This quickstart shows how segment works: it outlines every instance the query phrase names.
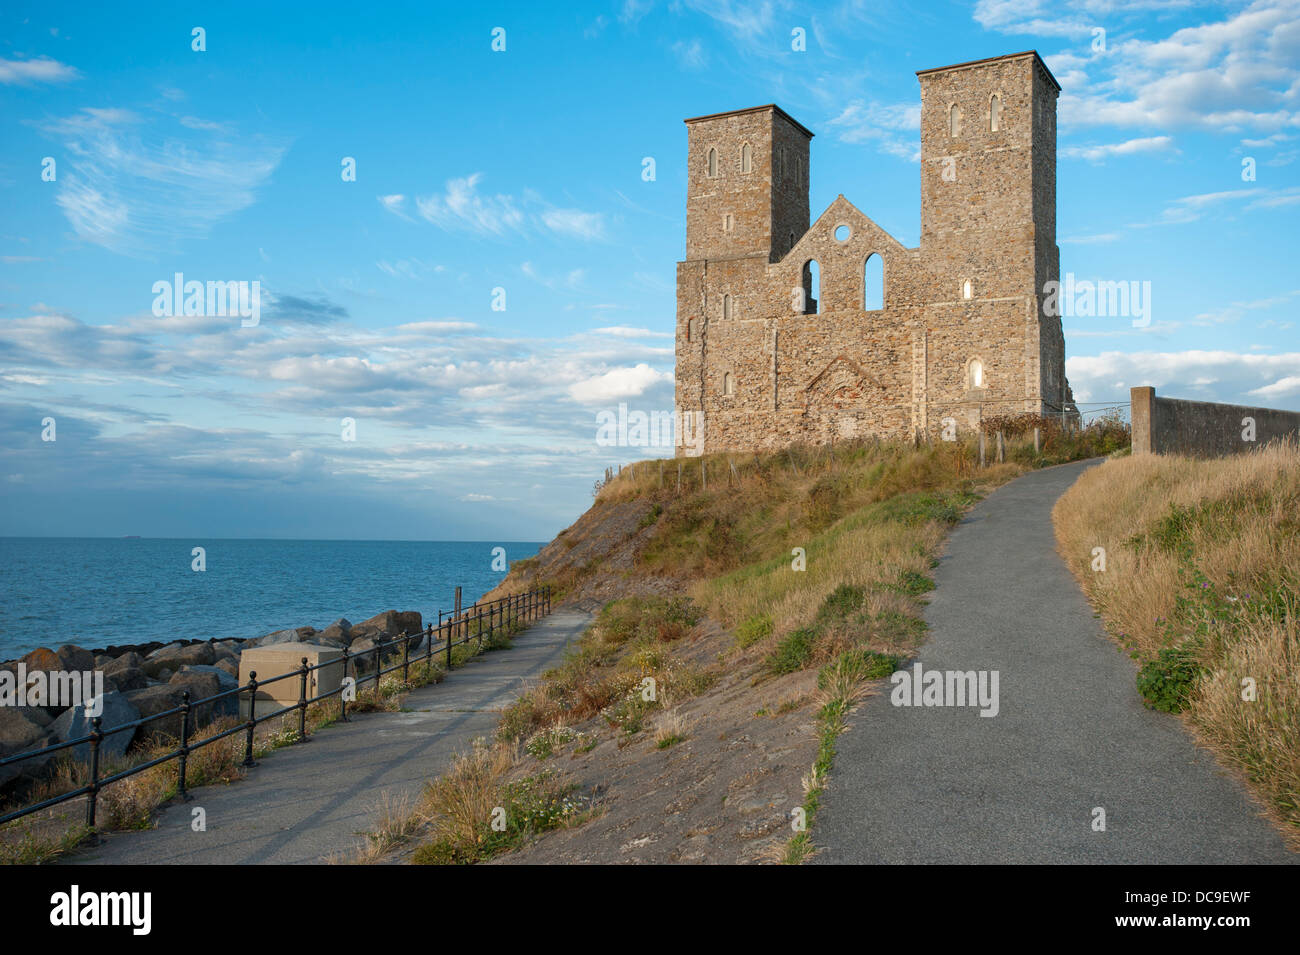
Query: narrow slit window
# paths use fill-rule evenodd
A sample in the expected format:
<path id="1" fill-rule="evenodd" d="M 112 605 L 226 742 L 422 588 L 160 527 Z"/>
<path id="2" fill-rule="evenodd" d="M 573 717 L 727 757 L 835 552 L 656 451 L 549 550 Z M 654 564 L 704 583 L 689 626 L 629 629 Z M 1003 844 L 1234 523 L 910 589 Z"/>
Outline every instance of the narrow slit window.
<path id="1" fill-rule="evenodd" d="M 741 155 L 741 172 L 747 174 L 752 171 L 752 147 L 747 143 L 742 146 Z"/>
<path id="2" fill-rule="evenodd" d="M 804 314 L 818 314 L 819 310 L 820 286 L 820 266 L 816 259 L 810 259 L 803 267 Z"/>
<path id="3" fill-rule="evenodd" d="M 950 137 L 957 138 L 960 134 L 960 113 L 959 108 L 955 103 L 950 107 L 949 116 Z"/>
<path id="4" fill-rule="evenodd" d="M 723 394 L 729 396 L 734 395 L 736 389 L 734 375 L 730 372 L 725 372 L 723 378 Z"/>
<path id="5" fill-rule="evenodd" d="M 710 148 L 707 158 L 707 175 L 711 178 L 716 177 L 717 173 L 717 152 L 715 148 Z"/>
<path id="6" fill-rule="evenodd" d="M 722 303 L 722 316 L 724 320 L 730 320 L 733 315 L 732 295 L 724 293 Z"/>
<path id="7" fill-rule="evenodd" d="M 863 307 L 867 311 L 883 309 L 884 305 L 883 286 L 883 261 L 879 255 L 873 253 L 866 258 L 864 265 Z"/>
<path id="8" fill-rule="evenodd" d="M 995 132 L 1001 130 L 1002 116 L 1002 107 L 999 95 L 994 94 L 991 99 L 990 104 L 990 131 Z"/>

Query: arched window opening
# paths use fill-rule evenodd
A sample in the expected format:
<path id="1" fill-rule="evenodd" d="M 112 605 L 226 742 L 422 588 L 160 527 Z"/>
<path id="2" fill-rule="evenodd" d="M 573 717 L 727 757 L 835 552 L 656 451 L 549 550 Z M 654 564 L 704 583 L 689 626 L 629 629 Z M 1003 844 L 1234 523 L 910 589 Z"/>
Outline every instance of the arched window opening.
<path id="1" fill-rule="evenodd" d="M 816 259 L 810 259 L 803 265 L 804 314 L 817 314 L 819 310 L 820 286 L 820 266 Z"/>
<path id="2" fill-rule="evenodd" d="M 742 146 L 741 155 L 741 172 L 747 174 L 752 171 L 752 147 L 747 143 Z"/>
<path id="3" fill-rule="evenodd" d="M 975 389 L 984 387 L 984 371 L 982 361 L 978 359 L 973 359 L 969 365 L 969 387 Z"/>
<path id="4" fill-rule="evenodd" d="M 949 118 L 949 127 L 950 137 L 957 138 L 960 134 L 960 113 L 959 108 L 956 104 L 950 105 Z"/>
<path id="5" fill-rule="evenodd" d="M 710 148 L 708 152 L 707 163 L 707 175 L 711 178 L 716 177 L 717 173 L 717 152 L 715 148 Z"/>
<path id="6" fill-rule="evenodd" d="M 723 378 L 723 394 L 729 396 L 734 395 L 736 389 L 734 375 L 730 372 L 725 372 Z"/>
<path id="7" fill-rule="evenodd" d="M 722 303 L 722 318 L 729 321 L 733 316 L 733 311 L 732 296 L 724 293 Z"/>
<path id="8" fill-rule="evenodd" d="M 962 298 L 968 300 L 973 298 L 973 284 L 972 280 L 968 278 L 963 282 L 962 289 Z"/>
<path id="9" fill-rule="evenodd" d="M 734 228 L 734 219 L 732 213 L 725 213 L 723 219 L 723 230 L 728 233 L 732 232 Z"/>
<path id="10" fill-rule="evenodd" d="M 990 131 L 995 132 L 999 131 L 1001 127 L 1002 117 L 1002 106 L 999 95 L 995 94 L 991 97 L 989 115 Z"/>
<path id="11" fill-rule="evenodd" d="M 864 265 L 863 308 L 867 311 L 884 309 L 883 283 L 883 261 L 880 255 L 873 253 L 866 258 Z"/>

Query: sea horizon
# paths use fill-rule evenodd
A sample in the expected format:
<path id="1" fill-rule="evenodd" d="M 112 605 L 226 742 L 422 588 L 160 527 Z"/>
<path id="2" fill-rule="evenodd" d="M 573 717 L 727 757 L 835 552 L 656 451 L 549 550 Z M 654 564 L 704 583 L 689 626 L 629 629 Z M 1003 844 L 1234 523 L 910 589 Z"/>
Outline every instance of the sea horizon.
<path id="1" fill-rule="evenodd" d="M 463 604 L 473 603 L 504 579 L 509 563 L 535 555 L 543 542 L 509 541 L 451 541 L 275 538 L 224 538 L 196 536 L 177 537 L 0 537 L 0 660 L 14 659 L 36 648 L 75 644 L 89 649 L 161 641 L 258 637 L 276 630 L 309 626 L 321 629 L 341 617 L 355 623 L 387 610 L 419 611 L 426 621 L 453 607 L 455 588 L 461 586 Z"/>

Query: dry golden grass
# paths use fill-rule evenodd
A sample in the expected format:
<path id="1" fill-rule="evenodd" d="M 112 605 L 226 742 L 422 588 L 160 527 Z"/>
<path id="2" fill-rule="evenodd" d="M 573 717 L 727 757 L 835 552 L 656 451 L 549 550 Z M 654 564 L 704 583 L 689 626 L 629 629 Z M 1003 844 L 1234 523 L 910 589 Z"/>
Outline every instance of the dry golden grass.
<path id="1" fill-rule="evenodd" d="M 1059 548 L 1114 635 L 1140 663 L 1153 659 L 1165 647 L 1186 646 L 1194 652 L 1202 673 L 1190 696 L 1185 715 L 1222 758 L 1239 769 L 1287 827 L 1289 838 L 1300 844 L 1300 648 L 1296 609 L 1300 606 L 1300 449 L 1292 440 L 1228 459 L 1200 460 L 1171 456 L 1145 456 L 1115 459 L 1085 473 L 1055 506 L 1054 519 Z M 1105 548 L 1106 571 L 1092 570 L 1094 548 Z M 1242 681 L 1253 681 L 1258 696 L 1250 701 Z"/>
<path id="2" fill-rule="evenodd" d="M 365 843 L 350 860 L 358 864 L 369 864 L 377 861 L 391 851 L 407 843 L 428 822 L 425 809 L 407 794 L 398 795 L 385 791 L 381 795 L 375 811 L 376 817 L 374 828 L 365 833 Z"/>
<path id="3" fill-rule="evenodd" d="M 471 846 L 481 842 L 483 822 L 492 818 L 493 809 L 499 805 L 501 789 L 518 759 L 516 746 L 500 742 L 490 744 L 478 739 L 470 750 L 458 756 L 449 770 L 426 785 L 421 808 L 429 820 L 431 842 L 444 840 L 456 845 Z"/>
<path id="4" fill-rule="evenodd" d="M 665 748 L 683 740 L 688 736 L 691 724 L 690 719 L 676 707 L 672 705 L 667 696 L 660 699 L 663 709 L 655 719 L 653 737 L 657 748 Z"/>

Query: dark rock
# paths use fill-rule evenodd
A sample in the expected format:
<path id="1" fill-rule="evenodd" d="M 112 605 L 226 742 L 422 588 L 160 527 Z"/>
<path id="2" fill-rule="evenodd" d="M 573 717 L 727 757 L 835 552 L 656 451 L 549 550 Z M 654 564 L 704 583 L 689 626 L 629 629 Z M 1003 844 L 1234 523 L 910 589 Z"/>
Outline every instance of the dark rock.
<path id="1" fill-rule="evenodd" d="M 186 646 L 168 646 L 151 654 L 145 661 L 143 667 L 147 673 L 156 678 L 161 678 L 161 671 L 165 669 L 174 673 L 183 665 L 211 665 L 216 661 L 212 645 L 208 643 L 194 643 Z"/>
<path id="2" fill-rule="evenodd" d="M 205 672 L 189 666 L 172 675 L 167 685 L 189 692 L 189 698 L 193 707 L 191 728 L 197 728 L 211 721 L 213 713 L 213 703 L 198 705 L 198 701 L 214 696 L 222 690 L 221 683 L 214 668 L 210 668 Z"/>
<path id="3" fill-rule="evenodd" d="M 422 618 L 418 612 L 400 612 L 391 609 L 355 625 L 351 629 L 350 636 L 353 643 L 359 639 L 369 638 L 373 639 L 382 635 L 387 641 L 401 636 L 403 632 L 412 633 L 422 629 Z"/>
<path id="4" fill-rule="evenodd" d="M 182 648 L 186 645 L 180 641 L 174 641 L 145 654 L 145 659 L 154 659 L 166 651 L 174 651 Z"/>
<path id="5" fill-rule="evenodd" d="M 110 657 L 117 657 L 129 652 L 134 652 L 146 657 L 151 653 L 165 646 L 162 642 L 154 641 L 141 644 L 121 645 L 111 645 L 97 652 Z"/>
<path id="6" fill-rule="evenodd" d="M 120 692 L 141 689 L 149 685 L 149 680 L 144 670 L 139 667 L 131 667 L 119 667 L 111 672 L 105 672 L 104 677 L 106 685 Z"/>
<path id="7" fill-rule="evenodd" d="M 244 646 L 248 648 L 267 646 L 292 642 L 303 642 L 303 637 L 295 630 L 287 629 L 274 632 L 246 642 Z"/>
<path id="8" fill-rule="evenodd" d="M 198 677 L 211 677 L 216 679 L 216 689 L 203 695 L 209 696 L 237 689 L 239 685 L 236 673 L 222 668 L 221 663 L 211 666 L 205 665 L 185 666 L 172 677 L 171 685 L 179 685 L 178 682 L 192 674 Z M 238 697 L 233 693 L 205 707 L 204 723 L 206 719 L 238 714 Z M 195 695 L 196 690 L 189 686 L 192 700 L 200 699 Z"/>
<path id="9" fill-rule="evenodd" d="M 7 756 L 33 748 L 33 744 L 45 735 L 46 727 L 52 722 L 41 707 L 2 706 L 0 710 L 0 757 Z"/>
<path id="10" fill-rule="evenodd" d="M 126 692 L 125 697 L 139 712 L 141 718 L 147 718 L 180 706 L 182 702 L 184 687 L 167 684 L 160 684 L 143 689 Z M 162 719 L 152 721 L 140 727 L 136 735 L 138 739 L 144 740 L 161 736 L 179 737 L 181 730 L 181 715 L 177 713 Z"/>
<path id="11" fill-rule="evenodd" d="M 43 747 L 50 718 L 41 707 L 0 707 L 0 757 L 13 755 Z M 54 755 L 47 755 L 0 767 L 0 791 L 38 779 L 53 759 Z"/>
<path id="12" fill-rule="evenodd" d="M 77 646 L 69 644 L 59 648 L 56 653 L 62 664 L 61 669 L 68 671 L 89 672 L 95 668 L 94 655 L 89 651 Z"/>
<path id="13" fill-rule="evenodd" d="M 35 671 L 57 671 L 63 668 L 63 662 L 56 653 L 46 648 L 38 648 L 23 656 L 20 661 L 26 666 L 26 670 L 29 674 Z"/>
<path id="14" fill-rule="evenodd" d="M 140 713 L 124 693 L 106 692 L 100 700 L 101 705 L 100 716 L 102 729 L 106 734 L 100 744 L 101 770 L 107 769 L 107 762 L 124 756 L 134 736 L 133 729 L 109 734 L 110 729 L 132 722 L 140 717 Z M 54 739 L 61 742 L 89 734 L 92 728 L 84 703 L 68 708 L 52 725 L 50 731 Z M 83 743 L 63 753 L 71 753 L 73 759 L 80 762 L 89 763 L 90 743 Z"/>
<path id="15" fill-rule="evenodd" d="M 349 642 L 352 626 L 346 618 L 340 618 L 315 635 L 312 642 L 333 646 L 346 646 Z"/>
<path id="16" fill-rule="evenodd" d="M 144 669 L 145 659 L 137 652 L 129 651 L 113 659 L 101 668 L 107 677 L 121 670 L 134 669 Z"/>

